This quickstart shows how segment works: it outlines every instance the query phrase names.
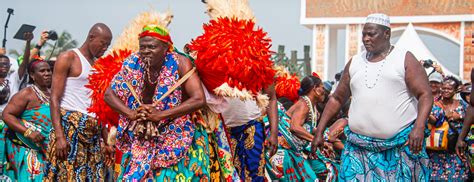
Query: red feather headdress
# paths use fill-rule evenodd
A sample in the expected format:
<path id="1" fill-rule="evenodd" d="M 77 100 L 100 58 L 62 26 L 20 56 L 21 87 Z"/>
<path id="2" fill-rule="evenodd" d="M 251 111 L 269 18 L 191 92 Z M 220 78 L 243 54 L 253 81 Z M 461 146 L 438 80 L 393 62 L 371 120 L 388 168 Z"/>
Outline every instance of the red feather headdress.
<path id="1" fill-rule="evenodd" d="M 114 111 L 105 103 L 104 98 L 104 94 L 113 78 L 120 70 L 124 60 L 132 53 L 130 50 L 117 50 L 119 51 L 114 51 L 110 54 L 101 58 L 97 59 L 93 67 L 95 69 L 94 73 L 89 75 L 89 84 L 85 86 L 93 91 L 91 95 L 92 105 L 88 108 L 88 112 L 95 113 L 97 118 L 99 122 L 113 126 L 118 126 L 118 114 Z"/>
<path id="2" fill-rule="evenodd" d="M 273 83 L 275 72 L 272 68 L 273 63 L 270 59 L 271 53 L 269 49 L 271 40 L 267 37 L 267 33 L 260 28 L 256 28 L 253 20 L 244 20 L 235 18 L 221 17 L 204 25 L 204 33 L 191 42 L 189 48 L 197 52 L 197 58 L 195 61 L 196 67 L 199 73 L 201 80 L 208 90 L 222 96 L 233 97 L 238 97 L 242 99 L 252 99 L 256 97 L 262 89 L 267 87 Z"/>

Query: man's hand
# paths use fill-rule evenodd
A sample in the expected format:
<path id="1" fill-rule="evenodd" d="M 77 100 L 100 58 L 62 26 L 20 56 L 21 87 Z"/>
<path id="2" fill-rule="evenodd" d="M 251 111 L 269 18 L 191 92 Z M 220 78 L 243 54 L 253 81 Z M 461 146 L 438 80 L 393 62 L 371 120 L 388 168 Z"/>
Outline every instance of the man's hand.
<path id="1" fill-rule="evenodd" d="M 273 134 L 273 133 L 270 135 L 270 139 L 269 137 L 268 141 L 269 157 L 273 156 L 277 151 L 278 147 L 278 134 Z"/>
<path id="2" fill-rule="evenodd" d="M 56 140 L 56 155 L 57 159 L 61 160 L 65 160 L 66 159 L 69 152 L 69 148 L 70 148 L 69 144 L 67 143 L 65 138 L 63 137 L 57 137 Z"/>
<path id="3" fill-rule="evenodd" d="M 0 55 L 6 55 L 6 51 L 5 48 L 1 47 L 3 48 L 0 48 Z"/>
<path id="4" fill-rule="evenodd" d="M 455 147 L 456 154 L 463 160 L 465 160 L 468 158 L 465 155 L 466 148 L 467 146 L 466 142 L 462 140 L 458 140 Z"/>
<path id="5" fill-rule="evenodd" d="M 39 46 L 43 46 L 46 42 L 47 41 L 49 36 L 48 31 L 43 31 L 41 35 L 40 39 L 38 43 Z"/>
<path id="6" fill-rule="evenodd" d="M 148 111 L 142 106 L 141 105 L 138 109 L 134 110 L 129 110 L 131 111 L 126 114 L 127 119 L 129 119 L 131 121 L 135 121 L 139 122 L 147 120 L 146 115 Z"/>
<path id="7" fill-rule="evenodd" d="M 158 111 L 154 105 L 147 104 L 142 106 L 143 109 L 141 113 L 143 113 L 145 115 L 145 119 L 148 121 L 155 122 L 159 122 L 164 119 L 164 116 Z"/>
<path id="8" fill-rule="evenodd" d="M 25 32 L 27 33 L 24 33 L 24 37 L 27 42 L 30 42 L 33 38 L 33 36 L 34 38 L 33 33 L 29 32 Z"/>
<path id="9" fill-rule="evenodd" d="M 419 128 L 415 127 L 411 132 L 409 135 L 409 139 L 407 143 L 408 143 L 410 150 L 413 154 L 417 154 L 421 151 L 424 138 L 424 133 L 423 128 Z"/>
<path id="10" fill-rule="evenodd" d="M 434 70 L 442 75 L 444 75 L 444 73 L 441 66 L 439 64 L 435 63 L 433 65 Z"/>
<path id="11" fill-rule="evenodd" d="M 322 134 L 318 133 L 317 132 L 315 137 L 314 137 L 312 142 L 311 143 L 311 153 L 314 154 L 316 153 L 317 149 L 321 149 L 319 150 L 322 151 L 322 147 L 324 146 L 324 140 Z"/>
<path id="12" fill-rule="evenodd" d="M 34 142 L 34 143 L 38 143 L 44 140 L 45 139 L 43 135 L 40 135 L 42 134 L 36 131 L 35 131 L 31 133 L 27 138 Z"/>

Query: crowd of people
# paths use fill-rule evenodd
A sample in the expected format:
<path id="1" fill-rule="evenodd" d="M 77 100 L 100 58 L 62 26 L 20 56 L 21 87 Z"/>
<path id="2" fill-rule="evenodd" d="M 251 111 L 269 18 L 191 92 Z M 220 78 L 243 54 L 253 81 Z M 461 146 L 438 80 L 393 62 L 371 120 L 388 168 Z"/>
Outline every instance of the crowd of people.
<path id="1" fill-rule="evenodd" d="M 267 179 L 283 181 L 439 181 L 471 181 L 473 169 L 472 99 L 470 83 L 463 83 L 455 77 L 444 74 L 439 67 L 427 74 L 422 65 L 410 51 L 390 44 L 391 31 L 389 17 L 383 14 L 370 14 L 361 33 L 365 51 L 353 56 L 342 72 L 336 75 L 336 84 L 323 80 L 316 74 L 304 77 L 298 91 L 299 99 L 292 101 L 284 97 L 277 98 L 273 85 L 262 90 L 268 97 L 268 107 L 263 112 L 255 100 L 242 100 L 238 98 L 219 98 L 205 89 L 193 65 L 193 58 L 200 55 L 178 52 L 174 47 L 169 32 L 161 26 L 146 25 L 139 35 L 139 49 L 126 58 L 104 94 L 104 99 L 110 108 L 119 114 L 115 145 L 108 142 L 111 127 L 103 124 L 88 109 L 91 104 L 90 88 L 86 87 L 96 59 L 105 54 L 112 40 L 112 31 L 103 22 L 93 25 L 81 47 L 61 53 L 54 64 L 54 68 L 39 56 L 40 48 L 48 39 L 48 32 L 43 32 L 38 45 L 30 49 L 33 33 L 26 33 L 26 46 L 22 61 L 18 61 L 18 70 L 10 69 L 15 60 L 8 57 L 4 50 L 0 56 L 0 109 L 2 116 L 0 139 L 0 173 L 13 181 L 149 181 L 263 181 Z M 206 115 L 205 108 L 219 112 L 214 116 Z M 218 119 L 217 126 L 210 126 L 209 118 Z"/>

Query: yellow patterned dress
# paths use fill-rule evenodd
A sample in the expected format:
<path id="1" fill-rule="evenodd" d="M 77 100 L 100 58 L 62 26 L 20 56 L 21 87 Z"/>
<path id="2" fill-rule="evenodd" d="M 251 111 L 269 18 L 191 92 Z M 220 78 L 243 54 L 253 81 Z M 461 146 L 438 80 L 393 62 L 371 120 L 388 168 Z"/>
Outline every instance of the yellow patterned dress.
<path id="1" fill-rule="evenodd" d="M 46 166 L 46 170 L 45 181 L 102 181 L 104 178 L 104 168 L 103 157 L 100 146 L 101 131 L 101 127 L 94 118 L 86 114 L 76 111 L 71 111 L 61 110 L 61 122 L 67 142 L 70 146 L 70 150 L 65 161 L 59 160 L 56 157 L 55 145 L 56 143 L 55 132 L 51 131 L 50 138 L 51 141 L 47 151 L 48 162 Z"/>

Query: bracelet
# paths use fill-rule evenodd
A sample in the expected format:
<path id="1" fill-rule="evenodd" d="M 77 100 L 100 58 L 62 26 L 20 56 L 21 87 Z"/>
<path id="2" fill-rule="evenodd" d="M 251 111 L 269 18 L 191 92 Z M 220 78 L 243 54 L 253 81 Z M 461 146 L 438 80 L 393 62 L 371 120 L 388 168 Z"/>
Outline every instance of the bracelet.
<path id="1" fill-rule="evenodd" d="M 37 44 L 36 43 L 35 48 L 40 49 L 43 47 L 41 46 Z"/>
<path id="2" fill-rule="evenodd" d="M 33 129 L 32 128 L 28 128 L 24 133 L 23 135 L 26 137 L 28 137 L 33 133 Z"/>

